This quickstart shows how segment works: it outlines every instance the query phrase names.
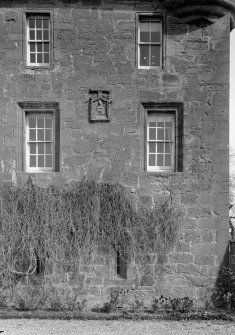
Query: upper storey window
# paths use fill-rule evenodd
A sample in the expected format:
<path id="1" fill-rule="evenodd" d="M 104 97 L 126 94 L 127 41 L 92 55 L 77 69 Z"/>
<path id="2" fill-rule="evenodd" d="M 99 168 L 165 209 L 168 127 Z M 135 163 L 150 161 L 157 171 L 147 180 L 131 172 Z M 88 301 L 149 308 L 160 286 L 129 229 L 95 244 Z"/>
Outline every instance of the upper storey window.
<path id="1" fill-rule="evenodd" d="M 161 68 L 162 66 L 162 21 L 159 17 L 152 15 L 139 15 L 138 38 L 138 68 Z"/>
<path id="2" fill-rule="evenodd" d="M 28 14 L 26 18 L 27 26 L 27 65 L 31 66 L 49 66 L 50 64 L 50 14 L 42 14 L 38 15 L 32 14 Z"/>

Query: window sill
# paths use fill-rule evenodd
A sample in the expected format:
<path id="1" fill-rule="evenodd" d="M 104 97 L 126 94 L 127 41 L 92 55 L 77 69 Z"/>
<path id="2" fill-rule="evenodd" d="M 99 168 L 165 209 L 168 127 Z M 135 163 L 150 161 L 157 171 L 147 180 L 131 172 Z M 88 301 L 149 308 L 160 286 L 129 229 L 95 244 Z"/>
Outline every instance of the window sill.
<path id="1" fill-rule="evenodd" d="M 43 174 L 41 173 L 47 174 L 51 174 L 59 171 L 51 170 L 46 170 L 44 171 L 24 171 L 25 173 L 32 174 Z"/>
<path id="2" fill-rule="evenodd" d="M 145 174 L 153 175 L 158 176 L 162 176 L 166 177 L 170 176 L 181 175 L 185 172 L 181 171 L 144 171 Z"/>
<path id="3" fill-rule="evenodd" d="M 114 274 L 113 279 L 121 282 L 126 281 L 129 279 L 127 278 L 122 277 L 119 275 L 115 275 Z"/>
<path id="4" fill-rule="evenodd" d="M 55 68 L 55 66 L 51 64 L 51 65 L 36 66 L 32 65 L 25 65 L 25 68 L 28 69 L 41 71 L 46 70 L 51 70 Z"/>
<path id="5" fill-rule="evenodd" d="M 163 70 L 163 67 L 162 66 L 158 67 L 154 67 L 150 66 L 151 67 L 145 66 L 147 67 L 138 67 L 138 70 L 150 70 L 159 71 Z"/>

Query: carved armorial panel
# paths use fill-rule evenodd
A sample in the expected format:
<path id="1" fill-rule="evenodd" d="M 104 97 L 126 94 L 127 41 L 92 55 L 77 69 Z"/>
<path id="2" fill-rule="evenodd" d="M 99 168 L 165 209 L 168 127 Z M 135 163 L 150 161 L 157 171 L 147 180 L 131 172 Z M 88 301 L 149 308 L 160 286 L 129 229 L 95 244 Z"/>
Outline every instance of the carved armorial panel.
<path id="1" fill-rule="evenodd" d="M 89 119 L 94 122 L 97 121 L 110 121 L 110 108 L 109 106 L 111 102 L 110 99 L 110 91 L 106 90 L 90 90 L 89 109 Z"/>

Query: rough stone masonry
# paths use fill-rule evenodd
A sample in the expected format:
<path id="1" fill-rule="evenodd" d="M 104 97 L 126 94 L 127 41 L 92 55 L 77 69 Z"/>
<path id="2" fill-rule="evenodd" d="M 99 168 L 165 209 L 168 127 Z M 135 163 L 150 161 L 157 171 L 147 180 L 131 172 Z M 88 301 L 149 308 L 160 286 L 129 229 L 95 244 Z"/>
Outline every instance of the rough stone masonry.
<path id="1" fill-rule="evenodd" d="M 174 203 L 184 209 L 185 217 L 182 232 L 173 250 L 168 254 L 166 263 L 156 268 L 147 265 L 141 270 L 138 288 L 150 294 L 174 295 L 178 297 L 187 296 L 201 301 L 210 300 L 213 293 L 220 268 L 226 260 L 228 241 L 228 228 L 229 188 L 228 184 L 229 162 L 229 44 L 230 24 L 234 8 L 228 6 L 229 1 L 220 1 L 218 11 L 208 2 L 207 11 L 198 9 L 201 5 L 194 1 L 194 7 L 189 10 L 187 1 L 173 1 L 188 8 L 181 19 L 169 6 L 169 1 L 57 0 L 20 0 L 10 1 L 0 0 L 0 179 L 20 185 L 26 183 L 30 174 L 34 183 L 43 186 L 71 183 L 84 177 L 102 182 L 113 183 L 119 182 L 150 206 L 170 197 Z M 146 117 L 148 109 L 163 108 L 169 109 L 181 106 L 181 146 L 175 152 L 181 162 L 170 171 L 148 171 L 146 164 Z M 28 169 L 25 130 L 27 126 L 26 118 L 31 112 L 55 110 L 59 116 L 56 120 L 57 134 L 54 158 L 56 162 L 53 171 L 32 171 Z M 102 252 L 86 277 L 90 290 L 90 299 L 93 303 L 100 301 L 109 288 L 117 286 L 132 287 L 136 284 L 135 265 L 130 262 L 127 267 L 127 279 L 122 279 L 116 272 L 116 258 L 111 249 Z M 138 40 L 138 19 L 149 15 L 163 18 L 163 32 L 161 66 L 139 67 Z M 32 16 L 50 16 L 50 58 L 48 66 L 33 66 L 33 59 L 28 58 L 36 44 L 32 38 L 34 46 L 29 52 L 28 18 Z M 37 53 L 47 52 L 41 50 L 37 43 Z M 184 19 L 194 15 L 194 20 Z"/>

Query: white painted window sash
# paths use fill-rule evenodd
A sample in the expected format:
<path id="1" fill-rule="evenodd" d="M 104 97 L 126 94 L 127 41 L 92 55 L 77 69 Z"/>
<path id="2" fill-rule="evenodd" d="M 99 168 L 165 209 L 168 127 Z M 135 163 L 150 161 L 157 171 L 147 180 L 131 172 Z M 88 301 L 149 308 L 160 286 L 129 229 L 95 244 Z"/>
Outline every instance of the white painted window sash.
<path id="1" fill-rule="evenodd" d="M 41 172 L 54 171 L 55 167 L 55 118 L 54 111 L 41 112 L 37 112 L 28 110 L 29 111 L 25 111 L 25 161 L 26 171 L 29 172 Z M 44 128 L 38 128 L 37 126 L 34 128 L 30 128 L 29 125 L 29 118 L 30 116 L 41 117 L 50 117 L 52 120 L 52 128 L 46 128 L 44 124 Z M 29 133 L 30 129 L 35 129 L 37 135 L 37 130 L 39 129 L 43 129 L 45 133 L 46 129 L 51 129 L 52 133 L 51 136 L 51 140 L 45 140 L 47 139 L 39 140 L 38 140 L 37 136 L 35 140 L 30 139 L 30 137 Z M 44 148 L 45 147 L 45 143 L 50 143 L 51 145 L 51 149 L 52 151 L 50 155 L 52 159 L 52 163 L 50 167 L 46 167 L 45 164 L 45 156 L 48 156 L 47 155 L 44 150 L 44 154 L 39 154 L 38 151 L 38 144 L 40 143 L 44 144 Z M 36 147 L 36 151 L 35 155 L 36 161 L 36 166 L 31 168 L 30 163 L 30 145 L 31 143 L 35 143 Z M 38 164 L 38 155 L 42 155 L 44 158 L 44 166 L 39 168 Z"/>
<path id="2" fill-rule="evenodd" d="M 38 67 L 43 66 L 49 66 L 50 64 L 51 52 L 50 29 L 51 31 L 50 20 L 50 15 L 37 15 L 29 14 L 31 15 L 27 15 L 26 22 L 27 27 L 26 32 L 26 41 L 27 41 L 26 45 L 27 51 L 27 65 L 38 66 Z M 43 34 L 43 27 L 41 28 L 37 28 L 36 25 L 36 21 L 35 23 L 35 27 L 34 29 L 30 29 L 29 24 L 29 20 L 32 19 L 34 20 L 39 19 L 43 22 L 43 18 L 48 20 L 48 28 L 44 30 L 48 30 L 48 39 L 44 39 Z M 35 56 L 37 59 L 37 54 L 41 53 L 44 60 L 44 58 L 46 53 L 48 54 L 49 52 L 49 61 L 47 62 L 41 61 L 43 62 L 31 62 L 30 57 L 31 54 L 30 49 L 30 44 L 34 44 L 35 46 Z M 35 39 L 30 39 L 30 30 L 34 30 L 35 31 Z M 36 37 L 37 35 L 37 31 L 42 31 L 42 39 L 38 40 Z M 42 43 L 42 52 L 38 52 L 38 43 Z M 49 44 L 48 52 L 46 51 L 45 50 L 45 43 Z"/>
<path id="3" fill-rule="evenodd" d="M 176 135 L 176 115 L 172 113 L 169 113 L 161 111 L 148 111 L 147 114 L 147 158 L 146 156 L 147 162 L 147 171 L 157 172 L 155 171 L 161 172 L 174 171 L 175 165 L 175 157 Z M 164 139 L 166 138 L 161 139 L 157 138 L 157 132 L 162 128 L 165 135 L 166 129 L 170 129 L 165 126 L 167 121 L 168 122 L 172 123 L 171 132 L 171 139 Z M 156 139 L 151 138 L 150 134 L 151 128 L 154 129 L 154 127 L 150 127 L 150 122 L 156 122 L 156 124 L 159 122 L 164 123 L 164 127 L 160 128 L 156 128 Z M 150 163 L 150 157 L 155 155 L 155 163 L 154 165 Z M 166 157 L 171 157 L 171 164 L 166 166 Z M 158 164 L 158 159 L 157 161 L 158 156 L 162 156 L 163 160 L 163 164 Z M 162 145 L 161 146 L 161 152 L 158 152 L 158 144 Z M 155 152 L 150 151 L 150 146 L 152 146 L 152 150 L 155 145 Z M 169 153 L 169 148 L 171 149 Z"/>
<path id="4" fill-rule="evenodd" d="M 142 69 L 161 68 L 162 66 L 162 54 L 163 50 L 162 35 L 162 20 L 158 18 L 153 15 L 149 15 L 149 16 L 144 15 L 144 19 L 143 19 L 140 14 L 139 18 L 138 27 L 138 68 Z M 143 22 L 150 23 L 150 30 L 151 32 L 151 28 L 152 22 L 157 23 L 155 22 L 160 23 L 160 42 L 150 42 L 152 41 L 146 42 L 142 42 L 140 41 L 141 23 Z M 159 46 L 160 48 L 160 65 L 154 66 L 151 65 L 151 52 L 149 52 L 149 61 L 148 59 L 149 64 L 148 66 L 140 65 L 140 49 L 141 45 L 145 45 L 150 47 L 153 46 Z"/>

